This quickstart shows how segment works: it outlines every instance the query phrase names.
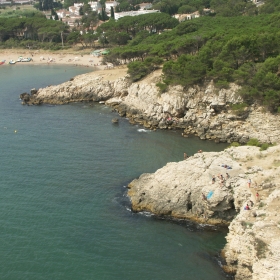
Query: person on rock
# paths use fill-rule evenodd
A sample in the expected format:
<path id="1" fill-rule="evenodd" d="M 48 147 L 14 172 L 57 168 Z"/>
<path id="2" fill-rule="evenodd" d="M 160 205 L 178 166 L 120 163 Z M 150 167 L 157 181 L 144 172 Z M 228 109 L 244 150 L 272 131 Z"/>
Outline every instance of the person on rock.
<path id="1" fill-rule="evenodd" d="M 250 208 L 248 204 L 245 206 L 245 210 L 250 210 Z"/>
<path id="2" fill-rule="evenodd" d="M 251 179 L 248 179 L 248 186 L 250 189 L 251 185 Z"/>

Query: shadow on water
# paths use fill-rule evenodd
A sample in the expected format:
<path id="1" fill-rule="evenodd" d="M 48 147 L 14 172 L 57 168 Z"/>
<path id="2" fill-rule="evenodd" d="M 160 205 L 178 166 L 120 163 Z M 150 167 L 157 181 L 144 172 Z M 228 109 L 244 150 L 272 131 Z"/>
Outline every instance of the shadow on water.
<path id="1" fill-rule="evenodd" d="M 123 187 L 118 187 L 118 192 L 115 196 L 114 201 L 121 209 L 117 209 L 124 215 L 129 219 L 151 220 L 154 224 L 159 223 L 165 223 L 178 226 L 184 228 L 188 232 L 195 234 L 208 235 L 212 236 L 215 235 L 220 235 L 225 236 L 228 232 L 228 228 L 225 226 L 219 226 L 207 224 L 200 224 L 192 221 L 181 219 L 176 219 L 169 216 L 158 216 L 152 213 L 147 211 L 139 212 L 134 212 L 131 207 L 131 202 L 127 194 L 127 186 L 133 179 L 126 182 L 121 186 Z M 221 276 L 227 279 L 234 280 L 234 276 L 225 272 L 223 269 L 223 265 L 226 265 L 225 261 L 220 254 L 220 251 L 214 251 L 209 249 L 209 250 L 199 251 L 194 253 L 198 259 L 202 259 L 213 265 L 214 269 L 218 270 Z"/>

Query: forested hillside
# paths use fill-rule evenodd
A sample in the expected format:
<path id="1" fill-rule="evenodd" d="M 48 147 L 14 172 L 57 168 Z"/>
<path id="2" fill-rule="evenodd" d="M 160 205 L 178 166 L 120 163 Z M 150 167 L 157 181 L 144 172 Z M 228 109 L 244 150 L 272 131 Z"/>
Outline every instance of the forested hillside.
<path id="1" fill-rule="evenodd" d="M 134 17 L 124 17 L 116 21 L 112 18 L 108 21 L 102 24 L 94 32 L 93 25 L 97 24 L 96 17 L 92 19 L 84 16 L 80 26 L 71 31 L 60 21 L 48 20 L 39 14 L 27 15 L 20 18 L 0 18 L 0 46 L 5 47 L 33 45 L 35 47 L 49 47 L 56 49 L 79 43 L 85 47 L 94 46 L 95 39 L 99 40 L 100 46 L 112 48 L 110 54 L 105 57 L 105 61 L 115 64 L 128 63 L 128 69 L 133 81 L 137 81 L 159 67 L 163 67 L 164 82 L 159 85 L 163 92 L 170 84 L 179 84 L 186 87 L 212 80 L 219 87 L 227 87 L 232 81 L 242 86 L 242 94 L 245 101 L 244 106 L 256 101 L 267 106 L 272 113 L 280 110 L 280 0 L 267 0 L 261 5 L 256 5 L 250 1 L 242 0 L 154 0 L 151 7 L 159 9 L 162 13 L 147 14 Z M 197 10 L 201 13 L 199 18 L 179 23 L 172 15 L 176 13 L 191 12 Z M 141 1 L 135 0 L 120 0 L 121 7 L 135 10 Z M 204 8 L 209 8 L 206 14 Z M 86 31 L 81 34 L 80 30 Z M 130 6 L 124 4 L 128 2 Z"/>

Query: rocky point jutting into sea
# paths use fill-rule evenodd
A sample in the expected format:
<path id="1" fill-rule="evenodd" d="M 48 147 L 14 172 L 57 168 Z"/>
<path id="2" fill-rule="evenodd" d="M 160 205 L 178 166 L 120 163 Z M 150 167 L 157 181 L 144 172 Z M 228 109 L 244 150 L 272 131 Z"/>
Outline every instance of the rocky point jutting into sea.
<path id="1" fill-rule="evenodd" d="M 280 219 L 276 217 L 280 204 L 279 172 L 280 168 L 280 146 L 274 146 L 265 151 L 261 151 L 256 147 L 243 146 L 229 148 L 222 152 L 198 153 L 178 163 L 170 163 L 152 174 L 143 174 L 128 185 L 133 211 L 150 211 L 158 215 L 191 220 L 201 223 L 230 225 L 227 237 L 227 243 L 222 253 L 226 261 L 225 270 L 234 274 L 237 279 L 280 279 L 280 249 Z M 280 137 L 279 129 L 280 119 L 278 115 L 272 115 L 256 105 L 248 107 L 238 114 L 231 110 L 231 104 L 241 103 L 242 99 L 237 92 L 239 87 L 232 83 L 228 89 L 217 89 L 212 82 L 204 85 L 184 89 L 180 86 L 169 87 L 167 92 L 161 93 L 155 84 L 161 80 L 161 70 L 156 71 L 140 82 L 131 83 L 123 70 L 123 76 L 116 79 L 110 79 L 110 70 L 100 72 L 95 72 L 78 76 L 63 84 L 37 90 L 33 89 L 30 94 L 21 94 L 22 104 L 63 104 L 71 102 L 86 101 L 104 102 L 118 111 L 120 115 L 128 117 L 131 123 L 139 123 L 149 129 L 182 129 L 183 137 L 193 133 L 202 139 L 209 139 L 219 142 L 235 142 L 246 143 L 250 138 L 255 138 L 264 143 L 279 143 Z M 248 204 L 250 210 L 243 209 Z M 249 178 L 252 182 L 249 187 L 248 182 Z"/>

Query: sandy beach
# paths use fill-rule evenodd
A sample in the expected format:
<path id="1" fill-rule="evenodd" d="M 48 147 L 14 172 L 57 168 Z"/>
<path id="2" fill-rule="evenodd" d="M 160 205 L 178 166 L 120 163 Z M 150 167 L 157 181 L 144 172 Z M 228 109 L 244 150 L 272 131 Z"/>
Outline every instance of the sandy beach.
<path id="1" fill-rule="evenodd" d="M 23 49 L 25 50 L 15 49 L 2 49 L 0 52 L 0 60 L 6 60 L 4 65 L 9 65 L 9 61 L 13 60 L 17 60 L 20 56 L 24 58 L 32 58 L 32 61 L 28 62 L 19 62 L 19 63 L 42 64 L 61 64 L 81 66 L 92 67 L 99 67 L 101 70 L 107 66 L 102 65 L 102 57 L 98 57 L 88 54 L 78 54 L 74 52 L 52 52 L 41 50 L 29 50 Z"/>
<path id="2" fill-rule="evenodd" d="M 120 77 L 123 77 L 126 73 L 127 69 L 126 65 L 110 68 L 106 65 L 102 65 L 102 57 L 97 57 L 88 53 L 79 54 L 79 53 L 72 51 L 63 51 L 53 52 L 43 50 L 11 49 L 0 49 L 0 61 L 5 60 L 4 64 L 0 65 L 0 67 L 16 67 L 17 63 L 29 65 L 31 64 L 35 65 L 44 64 L 68 65 L 90 67 L 94 70 L 95 75 L 97 74 L 108 80 L 114 80 Z M 32 58 L 32 61 L 28 62 L 18 62 L 15 64 L 9 64 L 9 61 L 13 60 L 16 61 L 20 56 L 26 58 Z"/>

